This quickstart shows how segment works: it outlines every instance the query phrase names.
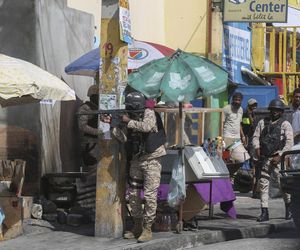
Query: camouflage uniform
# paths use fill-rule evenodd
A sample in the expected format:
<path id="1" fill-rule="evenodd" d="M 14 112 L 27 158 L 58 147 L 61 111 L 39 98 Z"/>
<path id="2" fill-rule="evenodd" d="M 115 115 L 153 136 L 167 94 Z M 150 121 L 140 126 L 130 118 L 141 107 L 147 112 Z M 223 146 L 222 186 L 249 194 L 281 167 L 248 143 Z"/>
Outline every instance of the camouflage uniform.
<path id="1" fill-rule="evenodd" d="M 161 172 L 161 166 L 160 157 L 167 153 L 163 144 L 152 153 L 135 155 L 130 163 L 130 174 L 131 184 L 129 188 L 129 202 L 132 209 L 132 216 L 135 218 L 144 218 L 144 223 L 149 225 L 153 223 L 155 218 L 157 205 L 157 191 L 160 184 Z M 144 116 L 142 121 L 130 120 L 126 128 L 145 133 L 152 132 L 157 132 L 157 124 L 154 110 L 150 109 L 145 109 Z M 114 128 L 113 133 L 117 138 L 123 142 L 127 141 L 126 135 L 121 130 Z M 141 188 L 143 188 L 144 192 L 145 206 L 144 213 L 143 215 L 142 200 L 140 196 Z"/>
<path id="2" fill-rule="evenodd" d="M 264 164 L 261 169 L 261 176 L 259 180 L 259 186 L 261 194 L 261 207 L 268 208 L 269 190 L 270 175 L 273 173 L 276 178 L 276 180 L 280 188 L 280 172 L 279 174 L 280 166 L 280 162 L 276 165 L 272 164 L 271 161 L 273 157 L 269 157 Z M 281 126 L 281 140 L 285 138 L 285 144 L 282 150 L 275 153 L 274 155 L 278 154 L 281 155 L 285 151 L 290 149 L 293 145 L 293 132 L 291 124 L 287 121 L 284 121 Z M 259 141 L 261 133 L 264 127 L 264 121 L 262 118 L 259 122 L 255 130 L 253 137 L 253 145 L 255 149 L 260 148 L 260 143 Z M 289 194 L 282 192 L 283 197 L 285 204 L 290 203 L 291 199 Z M 273 123 L 277 122 L 278 120 L 274 122 Z"/>
<path id="3" fill-rule="evenodd" d="M 83 160 L 85 167 L 92 168 L 92 169 L 96 168 L 97 164 L 99 160 L 99 153 L 98 136 L 102 132 L 97 127 L 98 116 L 92 115 L 80 115 L 78 119 L 78 124 L 80 132 L 80 140 L 81 142 L 80 146 Z M 79 113 L 91 112 L 98 109 L 96 105 L 90 102 L 87 102 L 81 105 L 79 109 Z"/>

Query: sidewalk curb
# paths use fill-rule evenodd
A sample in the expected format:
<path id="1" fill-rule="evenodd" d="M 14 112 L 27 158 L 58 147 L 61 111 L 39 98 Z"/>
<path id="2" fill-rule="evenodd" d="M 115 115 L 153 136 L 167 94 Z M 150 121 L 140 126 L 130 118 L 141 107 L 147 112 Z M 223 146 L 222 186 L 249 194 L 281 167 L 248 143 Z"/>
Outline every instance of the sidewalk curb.
<path id="1" fill-rule="evenodd" d="M 155 239 L 147 243 L 141 244 L 135 244 L 127 246 L 121 249 L 128 250 L 149 250 L 164 249 L 168 250 L 181 249 L 196 247 L 202 245 L 240 239 L 249 238 L 260 237 L 265 236 L 269 234 L 281 232 L 295 229 L 293 221 L 274 221 L 266 223 L 263 223 L 249 227 L 221 229 L 212 230 L 202 229 L 196 232 L 186 231 L 182 232 L 182 234 L 175 234 L 159 239 Z"/>

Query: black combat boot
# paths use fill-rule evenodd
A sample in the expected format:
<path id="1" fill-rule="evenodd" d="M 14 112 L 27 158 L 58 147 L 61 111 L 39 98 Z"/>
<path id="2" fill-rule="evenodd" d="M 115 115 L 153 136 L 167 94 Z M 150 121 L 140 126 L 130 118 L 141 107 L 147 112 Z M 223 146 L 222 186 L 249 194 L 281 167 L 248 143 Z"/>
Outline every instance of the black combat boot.
<path id="1" fill-rule="evenodd" d="M 140 237 L 141 233 L 142 235 L 143 227 L 143 218 L 135 218 L 133 219 L 134 221 L 134 225 L 132 230 L 131 231 L 127 231 L 124 235 L 123 237 L 126 239 L 132 239 Z"/>
<path id="2" fill-rule="evenodd" d="M 269 217 L 268 208 L 261 207 L 263 208 L 260 209 L 262 210 L 261 214 L 257 219 L 258 223 L 259 222 L 269 221 Z"/>
<path id="3" fill-rule="evenodd" d="M 285 218 L 286 220 L 290 220 L 292 218 L 292 214 L 290 208 L 291 203 L 285 203 L 285 210 L 286 208 L 285 213 Z"/>

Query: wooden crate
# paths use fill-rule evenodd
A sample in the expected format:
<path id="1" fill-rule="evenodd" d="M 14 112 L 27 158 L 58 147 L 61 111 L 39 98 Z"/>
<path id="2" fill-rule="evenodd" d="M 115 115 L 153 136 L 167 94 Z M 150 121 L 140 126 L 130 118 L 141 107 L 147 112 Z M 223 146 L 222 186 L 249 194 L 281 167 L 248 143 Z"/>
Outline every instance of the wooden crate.
<path id="1" fill-rule="evenodd" d="M 3 196 L 1 197 L 0 198 L 0 204 L 4 212 L 5 216 L 4 223 L 3 221 L 2 228 L 2 238 L 0 235 L 0 240 L 5 240 L 14 238 L 22 234 L 22 199 L 18 197 L 10 196 Z"/>

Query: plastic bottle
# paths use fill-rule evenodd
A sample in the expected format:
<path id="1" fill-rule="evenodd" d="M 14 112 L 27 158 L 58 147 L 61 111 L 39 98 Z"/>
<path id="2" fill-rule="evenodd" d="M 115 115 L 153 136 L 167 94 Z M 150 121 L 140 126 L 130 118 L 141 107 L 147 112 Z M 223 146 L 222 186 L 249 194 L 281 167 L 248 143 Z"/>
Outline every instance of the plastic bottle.
<path id="1" fill-rule="evenodd" d="M 165 214 L 163 214 L 162 218 L 162 222 L 161 231 L 167 231 L 168 227 L 168 222 L 167 215 Z"/>
<path id="2" fill-rule="evenodd" d="M 167 232 L 171 231 L 171 215 L 169 214 L 166 215 L 166 221 L 167 219 L 166 223 L 167 221 L 166 226 L 166 230 Z"/>
<path id="3" fill-rule="evenodd" d="M 203 148 L 206 153 L 208 153 L 208 149 L 209 145 L 208 140 L 206 139 L 203 144 Z"/>
<path id="4" fill-rule="evenodd" d="M 211 143 L 210 152 L 211 156 L 215 156 L 216 154 L 216 141 L 214 140 L 213 139 Z"/>
<path id="5" fill-rule="evenodd" d="M 173 211 L 175 212 L 172 212 L 171 217 L 171 230 L 176 230 L 176 227 L 178 223 L 178 217 L 177 212 Z"/>
<path id="6" fill-rule="evenodd" d="M 162 219 L 162 217 L 160 213 L 158 213 L 155 220 L 155 225 L 154 230 L 158 232 L 161 231 Z"/>

